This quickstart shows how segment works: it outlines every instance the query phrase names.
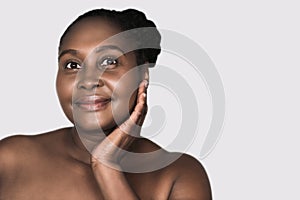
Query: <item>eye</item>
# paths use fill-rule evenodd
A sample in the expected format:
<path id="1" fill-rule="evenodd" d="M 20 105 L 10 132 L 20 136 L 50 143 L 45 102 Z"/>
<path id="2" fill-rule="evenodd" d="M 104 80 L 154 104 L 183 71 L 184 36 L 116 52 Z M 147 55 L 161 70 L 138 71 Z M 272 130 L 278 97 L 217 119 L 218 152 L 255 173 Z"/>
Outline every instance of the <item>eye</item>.
<path id="1" fill-rule="evenodd" d="M 65 65 L 65 69 L 81 69 L 82 68 L 78 63 L 74 62 L 69 62 Z"/>
<path id="2" fill-rule="evenodd" d="M 111 69 L 115 68 L 118 64 L 118 60 L 112 57 L 108 57 L 103 59 L 98 63 L 99 68 L 104 69 Z"/>

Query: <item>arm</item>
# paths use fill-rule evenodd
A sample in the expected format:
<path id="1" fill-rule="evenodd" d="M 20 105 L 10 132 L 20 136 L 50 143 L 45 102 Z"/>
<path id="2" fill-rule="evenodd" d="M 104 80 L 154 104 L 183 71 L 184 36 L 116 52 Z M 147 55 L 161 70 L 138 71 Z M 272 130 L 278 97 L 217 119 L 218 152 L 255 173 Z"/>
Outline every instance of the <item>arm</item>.
<path id="1" fill-rule="evenodd" d="M 146 113 L 147 109 L 146 100 L 146 82 L 142 82 L 139 87 L 138 95 L 137 104 L 129 119 L 124 122 L 120 127 L 118 127 L 111 133 L 96 147 L 92 153 L 91 158 L 91 164 L 93 172 L 99 187 L 103 194 L 104 198 L 112 200 L 117 199 L 127 199 L 132 200 L 139 199 L 127 181 L 119 165 L 121 159 L 125 156 L 123 152 L 119 151 L 120 149 L 127 150 L 133 142 L 135 138 L 134 136 L 138 136 L 140 133 L 140 127 L 137 131 L 135 124 L 141 126 L 144 120 Z"/>

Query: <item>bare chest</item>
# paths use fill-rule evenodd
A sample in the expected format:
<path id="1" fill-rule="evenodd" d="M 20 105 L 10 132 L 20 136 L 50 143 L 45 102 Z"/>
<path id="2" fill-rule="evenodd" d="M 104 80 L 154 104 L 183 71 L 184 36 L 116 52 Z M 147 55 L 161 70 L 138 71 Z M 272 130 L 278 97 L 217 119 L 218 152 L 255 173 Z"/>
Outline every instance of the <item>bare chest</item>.
<path id="1" fill-rule="evenodd" d="M 72 168 L 71 166 L 42 166 L 38 167 L 34 167 L 30 169 L 22 169 L 14 174 L 6 177 L 4 183 L 1 187 L 0 196 L 0 200 L 9 199 L 20 199 L 24 200 L 29 199 L 35 200 L 36 199 L 46 199 L 44 200 L 53 199 L 59 200 L 62 199 L 70 199 L 75 200 L 79 199 L 96 200 L 102 199 L 101 194 L 93 177 L 86 169 L 86 171 Z"/>
<path id="2" fill-rule="evenodd" d="M 4 183 L 0 188 L 0 200 L 12 199 L 16 200 L 20 199 L 25 200 L 29 199 L 32 200 L 39 199 L 48 200 L 64 200 L 68 199 L 77 200 L 101 200 L 103 197 L 91 170 L 90 170 L 88 166 L 81 166 L 80 164 L 72 163 L 63 163 L 55 162 L 51 164 L 47 163 L 48 164 L 41 163 L 38 165 L 23 169 L 21 169 L 12 175 L 6 177 Z M 171 189 L 171 184 L 169 184 L 167 180 L 162 179 L 154 173 L 155 174 L 127 174 L 126 177 L 133 190 L 143 199 L 167 199 L 169 193 Z M 117 187 L 115 192 L 118 192 Z"/>

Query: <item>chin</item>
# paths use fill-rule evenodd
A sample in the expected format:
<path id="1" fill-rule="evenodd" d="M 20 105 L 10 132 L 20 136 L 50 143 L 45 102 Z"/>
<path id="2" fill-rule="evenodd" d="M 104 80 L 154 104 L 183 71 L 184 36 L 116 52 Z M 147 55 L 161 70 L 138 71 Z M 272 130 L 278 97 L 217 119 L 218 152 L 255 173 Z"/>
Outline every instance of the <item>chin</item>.
<path id="1" fill-rule="evenodd" d="M 103 118 L 99 117 L 99 118 L 94 115 L 95 116 L 89 117 L 84 117 L 80 116 L 80 118 L 74 116 L 75 120 L 76 119 L 74 123 L 75 127 L 83 133 L 99 133 L 103 132 L 107 133 L 109 130 L 113 129 L 116 125 L 116 124 L 112 118 L 106 118 L 108 117 Z"/>

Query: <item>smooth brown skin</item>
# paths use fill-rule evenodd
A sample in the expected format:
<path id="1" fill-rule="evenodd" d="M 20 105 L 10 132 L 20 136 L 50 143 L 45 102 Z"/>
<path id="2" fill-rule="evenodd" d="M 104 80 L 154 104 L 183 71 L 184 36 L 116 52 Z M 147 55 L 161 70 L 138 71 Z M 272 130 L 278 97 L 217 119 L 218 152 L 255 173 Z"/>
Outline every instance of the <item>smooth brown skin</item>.
<path id="1" fill-rule="evenodd" d="M 90 52 L 104 40 L 121 31 L 107 21 L 95 17 L 85 19 L 75 25 L 67 35 L 60 49 L 60 53 L 67 49 L 75 49 L 77 53 L 65 53 L 59 60 L 59 68 L 57 78 L 57 92 L 62 107 L 67 117 L 74 123 L 73 114 L 76 109 L 72 104 L 72 97 L 74 88 L 74 97 L 93 93 L 111 97 L 113 90 L 118 95 L 112 100 L 121 118 L 128 107 L 128 99 L 131 113 L 130 120 L 125 118 L 122 125 L 124 129 L 117 127 L 113 120 L 111 103 L 104 110 L 92 112 L 78 111 L 76 121 L 77 128 L 86 133 L 87 138 L 95 133 L 100 125 L 108 137 L 96 146 L 96 150 L 91 154 L 84 148 L 85 138 L 80 139 L 74 127 L 57 130 L 51 132 L 33 136 L 13 136 L 0 141 L 0 200 L 11 199 L 40 199 L 68 199 L 77 200 L 122 199 L 152 199 L 159 200 L 163 199 L 206 200 L 211 199 L 211 191 L 207 175 L 204 169 L 198 161 L 190 156 L 184 154 L 176 161 L 164 168 L 152 172 L 142 173 L 127 173 L 110 168 L 95 159 L 98 157 L 117 166 L 122 166 L 122 162 L 127 159 L 124 155 L 115 154 L 112 148 L 105 155 L 101 150 L 106 147 L 104 141 L 111 141 L 116 145 L 129 151 L 140 153 L 152 152 L 161 148 L 146 138 L 135 139 L 121 130 L 127 129 L 131 130 L 132 122 L 142 124 L 147 110 L 146 98 L 143 94 L 147 92 L 143 80 L 148 78 L 148 69 L 144 67 L 134 73 L 120 85 L 116 85 L 117 81 L 127 72 L 136 66 L 135 54 L 130 52 L 118 58 L 119 64 L 104 72 L 99 81 L 92 78 L 92 65 L 86 65 L 86 72 L 76 78 L 80 70 L 65 69 L 64 66 L 71 61 L 82 65 Z M 131 87 L 138 88 L 132 95 L 125 92 Z M 122 46 L 122 41 L 117 41 L 117 45 Z M 167 154 L 175 154 L 164 151 Z M 99 119 L 99 123 L 95 119 Z"/>

